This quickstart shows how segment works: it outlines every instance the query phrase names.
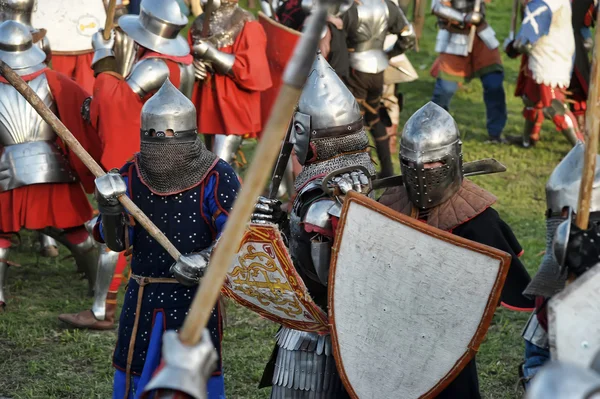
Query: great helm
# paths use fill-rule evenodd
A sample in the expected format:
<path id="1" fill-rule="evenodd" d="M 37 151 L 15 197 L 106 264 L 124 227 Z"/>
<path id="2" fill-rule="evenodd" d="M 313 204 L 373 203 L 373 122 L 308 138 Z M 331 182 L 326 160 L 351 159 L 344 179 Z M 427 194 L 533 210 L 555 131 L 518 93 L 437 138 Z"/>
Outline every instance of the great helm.
<path id="1" fill-rule="evenodd" d="M 564 207 L 570 207 L 573 212 L 577 212 L 578 206 L 578 198 L 581 181 L 582 172 L 584 165 L 584 156 L 585 146 L 581 141 L 576 144 L 556 167 L 551 174 L 546 185 L 546 192 L 547 208 L 552 215 L 560 216 Z M 595 212 L 600 211 L 600 156 L 597 155 L 595 175 L 592 192 L 592 197 L 590 205 L 590 211 Z"/>
<path id="2" fill-rule="evenodd" d="M 455 121 L 449 113 L 433 102 L 429 102 L 413 114 L 405 124 L 400 142 L 400 152 L 401 170 L 408 195 L 413 204 L 420 209 L 426 209 L 434 207 L 446 201 L 460 188 L 463 179 L 461 142 L 459 136 L 459 131 Z M 441 163 L 438 166 L 427 168 L 425 166 L 432 163 Z"/>
<path id="3" fill-rule="evenodd" d="M 167 79 L 157 93 L 148 100 L 144 105 L 141 112 L 141 142 L 156 142 L 169 143 L 194 142 L 197 137 L 197 130 L 196 109 L 193 103 L 184 95 Z"/>
<path id="4" fill-rule="evenodd" d="M 368 146 L 368 138 L 364 132 L 363 122 L 359 107 L 354 97 L 324 58 L 318 53 L 313 64 L 299 101 L 297 111 L 294 115 L 292 132 L 293 134 L 294 150 L 301 165 L 329 157 L 325 153 L 328 146 L 331 146 L 332 140 L 344 140 L 346 146 L 359 145 L 355 148 L 337 148 L 342 152 L 348 152 L 362 150 Z M 354 135 L 360 143 L 350 139 L 349 135 Z"/>
<path id="5" fill-rule="evenodd" d="M 31 16 L 37 0 L 0 0 L 0 21 L 14 20 L 23 24 L 31 28 Z"/>
<path id="6" fill-rule="evenodd" d="M 162 54 L 179 57 L 190 54 L 190 49 L 185 39 L 179 35 L 180 31 L 187 25 L 188 20 L 182 13 L 176 0 L 142 0 L 139 15 L 125 15 L 119 18 L 118 24 L 122 30 L 141 46 Z"/>
<path id="7" fill-rule="evenodd" d="M 40 47 L 33 45 L 30 29 L 26 26 L 18 22 L 10 20 L 0 23 L 0 59 L 10 66 L 16 72 L 21 75 L 29 74 L 39 70 L 46 66 L 43 63 L 47 56 Z"/>

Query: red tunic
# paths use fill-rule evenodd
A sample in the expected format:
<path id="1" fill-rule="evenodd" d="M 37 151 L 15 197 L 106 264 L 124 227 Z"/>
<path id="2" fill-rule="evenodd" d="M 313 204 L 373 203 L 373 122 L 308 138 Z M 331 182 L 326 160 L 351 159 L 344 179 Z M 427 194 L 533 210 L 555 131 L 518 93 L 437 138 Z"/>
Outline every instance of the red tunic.
<path id="1" fill-rule="evenodd" d="M 232 70 L 234 77 L 217 74 L 212 75 L 205 81 L 196 83 L 194 88 L 193 101 L 196 105 L 198 112 L 198 131 L 203 134 L 223 134 L 246 135 L 253 138 L 262 130 L 260 92 L 270 88 L 272 84 L 266 52 L 267 39 L 262 26 L 256 21 L 251 21 L 246 23 L 232 46 L 220 48 L 222 52 L 236 55 Z"/>
<path id="2" fill-rule="evenodd" d="M 71 152 L 58 140 L 59 145 L 63 148 L 70 164 L 80 179 L 80 183 L 37 184 L 18 188 L 5 192 L 0 193 L 0 231 L 5 233 L 16 232 L 23 228 L 34 230 L 50 226 L 60 228 L 66 228 L 79 226 L 92 218 L 92 209 L 82 186 L 86 191 L 92 193 L 94 186 L 94 177 L 78 158 Z M 65 75 L 47 69 L 23 78 L 27 81 L 31 80 L 45 72 L 51 92 L 57 107 L 57 113 L 59 118 L 94 159 L 100 160 L 101 147 L 99 137 L 94 129 L 81 118 L 80 108 L 83 102 L 89 95 L 85 90 Z"/>
<path id="3" fill-rule="evenodd" d="M 140 117 L 143 104 L 151 95 L 146 96 L 143 100 L 135 93 L 131 89 L 122 76 L 111 72 L 106 72 L 98 75 L 94 87 L 94 93 L 90 108 L 90 117 L 92 125 L 97 129 L 102 141 L 102 154 L 101 165 L 107 170 L 120 167 L 132 158 L 133 154 L 140 151 Z M 162 58 L 170 69 L 170 81 L 179 88 L 180 78 L 180 69 L 177 61 L 182 61 L 182 58 L 175 58 L 148 52 L 147 57 Z M 188 62 L 192 63 L 190 56 Z"/>
<path id="4" fill-rule="evenodd" d="M 52 68 L 53 69 L 73 79 L 84 89 L 92 94 L 94 86 L 94 73 L 91 64 L 93 57 L 93 52 L 76 55 L 69 55 L 53 54 L 51 62 Z"/>

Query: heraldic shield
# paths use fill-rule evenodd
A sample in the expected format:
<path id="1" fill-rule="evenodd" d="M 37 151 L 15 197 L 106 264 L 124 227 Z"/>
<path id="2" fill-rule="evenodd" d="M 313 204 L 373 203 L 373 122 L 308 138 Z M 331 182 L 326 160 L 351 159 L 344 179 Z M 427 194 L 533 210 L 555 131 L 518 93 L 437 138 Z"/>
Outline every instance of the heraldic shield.
<path id="1" fill-rule="evenodd" d="M 510 254 L 455 236 L 393 211 L 366 197 L 350 193 L 346 198 L 337 232 L 329 279 L 329 310 L 333 347 L 338 369 L 347 390 L 353 398 L 433 398 L 447 386 L 473 357 L 486 333 L 497 305 L 510 262 Z"/>
<path id="2" fill-rule="evenodd" d="M 92 1 L 88 0 L 44 0 L 38 1 L 32 16 L 32 26 L 47 29 L 47 35 L 53 53 L 69 55 L 88 53 L 93 52 L 91 36 L 103 27 L 106 19 L 106 9 L 103 1 L 99 0 Z"/>
<path id="3" fill-rule="evenodd" d="M 549 340 L 551 355 L 554 360 L 576 364 L 588 368 L 594 359 L 595 355 L 600 351 L 600 289 L 600 263 L 583 274 L 549 301 L 548 310 L 548 322 Z"/>
<path id="4" fill-rule="evenodd" d="M 327 316 L 323 310 L 312 300 L 303 281 L 296 271 L 277 226 L 270 224 L 254 224 L 250 223 L 245 233 L 234 261 L 229 270 L 222 290 L 225 295 L 233 299 L 240 304 L 270 320 L 290 328 L 306 331 L 324 333 L 328 331 Z"/>

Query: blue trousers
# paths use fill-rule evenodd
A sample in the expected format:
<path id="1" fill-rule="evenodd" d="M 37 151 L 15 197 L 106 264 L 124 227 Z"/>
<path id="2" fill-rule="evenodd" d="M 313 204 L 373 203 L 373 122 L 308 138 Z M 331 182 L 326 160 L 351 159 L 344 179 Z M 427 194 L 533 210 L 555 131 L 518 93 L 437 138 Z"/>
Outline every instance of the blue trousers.
<path id="1" fill-rule="evenodd" d="M 145 387 L 148 383 L 159 366 L 161 359 L 162 340 L 163 328 L 163 313 L 159 312 L 156 316 L 153 329 L 151 333 L 147 356 L 141 376 L 131 376 L 130 384 L 127 399 L 139 399 Z M 208 399 L 225 399 L 224 379 L 222 375 L 210 377 L 207 385 Z M 113 399 L 121 399 L 125 398 L 126 379 L 126 372 L 116 369 L 113 384 Z"/>
<path id="2" fill-rule="evenodd" d="M 541 348 L 526 340 L 525 341 L 525 362 L 523 365 L 523 376 L 526 378 L 525 383 L 526 387 L 529 383 L 529 382 L 546 362 L 550 360 L 550 353 L 548 349 Z"/>
<path id="3" fill-rule="evenodd" d="M 499 138 L 507 122 L 507 109 L 505 92 L 503 86 L 504 73 L 496 71 L 480 76 L 484 91 L 483 95 L 486 108 L 486 126 L 489 136 L 495 138 Z M 445 109 L 449 110 L 451 100 L 458 87 L 458 82 L 437 78 L 435 84 L 432 99 L 431 101 Z"/>

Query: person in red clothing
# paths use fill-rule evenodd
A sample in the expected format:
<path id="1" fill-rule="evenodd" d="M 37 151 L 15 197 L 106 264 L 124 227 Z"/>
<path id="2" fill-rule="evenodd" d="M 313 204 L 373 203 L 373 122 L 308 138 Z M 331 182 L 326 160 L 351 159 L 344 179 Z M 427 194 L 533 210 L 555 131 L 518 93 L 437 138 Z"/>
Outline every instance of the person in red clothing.
<path id="1" fill-rule="evenodd" d="M 104 41 L 101 29 L 92 38 L 94 53 L 92 66 L 96 77 L 93 97 L 87 98 L 82 108 L 83 117 L 98 131 L 101 138 L 103 151 L 101 162 L 106 171 L 123 166 L 140 148 L 140 117 L 142 106 L 156 90 L 160 88 L 167 78 L 184 94 L 190 99 L 194 80 L 194 76 L 189 46 L 186 40 L 178 34 L 187 24 L 188 20 L 182 13 L 176 0 L 143 0 L 140 15 L 125 15 L 119 18 L 119 27 L 132 41 L 118 41 L 113 33 L 110 40 Z M 102 244 L 93 307 L 75 314 L 61 314 L 58 319 L 73 327 L 99 330 L 114 329 L 118 290 L 127 261 L 124 254 L 119 255 Z M 117 55 L 130 53 L 135 51 L 135 62 L 130 74 L 126 77 L 117 72 L 122 66 Z M 131 42 L 132 49 L 121 48 Z"/>
<path id="2" fill-rule="evenodd" d="M 262 26 L 250 13 L 239 7 L 237 1 L 214 0 L 208 28 L 205 33 L 204 25 L 206 13 L 197 17 L 190 30 L 188 39 L 192 46 L 195 74 L 197 80 L 192 99 L 198 109 L 198 131 L 206 136 L 208 147 L 222 159 L 231 163 L 244 137 L 253 139 L 262 129 L 260 93 L 269 88 L 272 84 L 266 52 L 267 39 Z"/>
<path id="3" fill-rule="evenodd" d="M 41 231 L 51 236 L 70 249 L 79 268 L 87 274 L 91 288 L 94 282 L 97 259 L 92 239 L 83 224 L 92 218 L 92 209 L 85 192 L 92 192 L 94 187 L 94 176 L 75 155 L 69 151 L 49 125 L 45 123 L 20 94 L 5 79 L 0 79 L 0 172 L 0 309 L 5 308 L 6 298 L 3 289 L 8 268 L 11 237 L 22 229 Z M 98 133 L 82 119 L 79 111 L 82 102 L 90 95 L 72 80 L 62 74 L 49 70 L 44 62 L 46 55 L 39 47 L 34 45 L 30 29 L 21 23 L 9 20 L 0 24 L 0 59 L 14 69 L 56 114 L 82 145 L 96 159 L 100 159 L 101 151 Z"/>

